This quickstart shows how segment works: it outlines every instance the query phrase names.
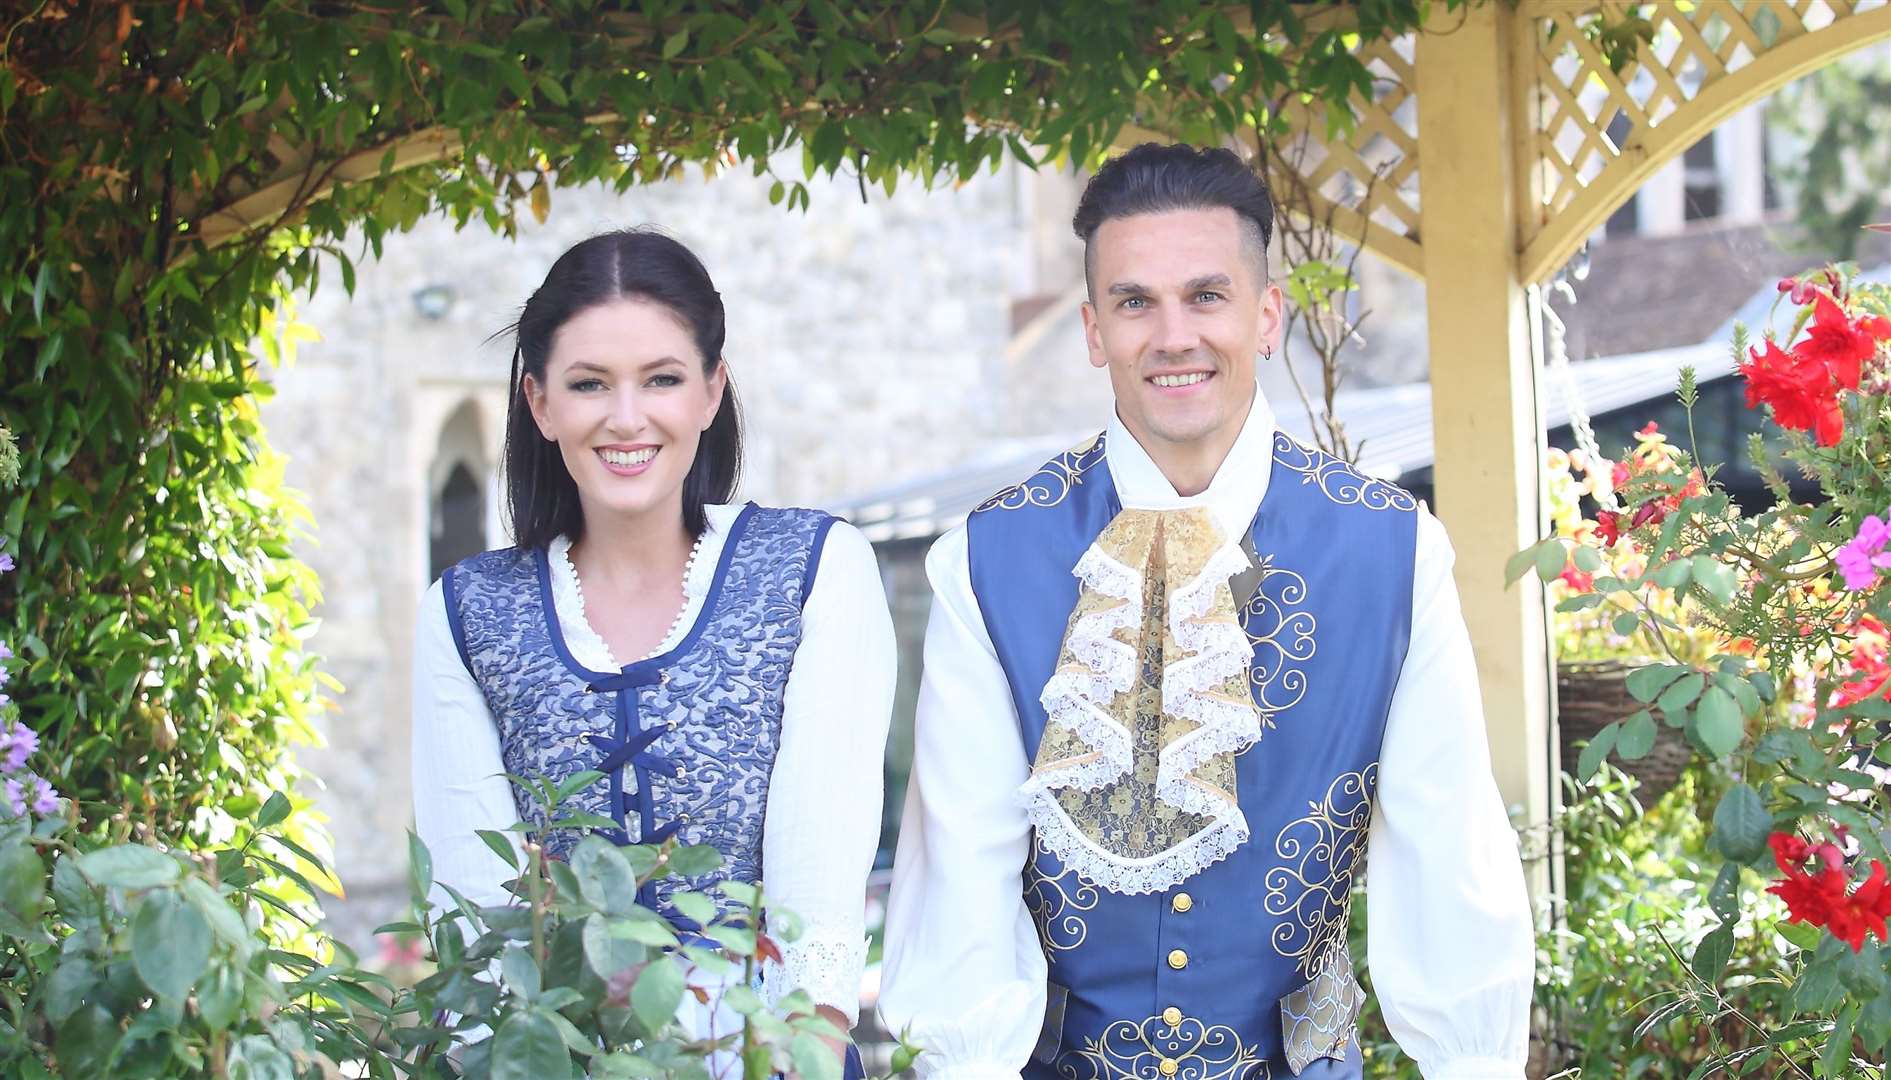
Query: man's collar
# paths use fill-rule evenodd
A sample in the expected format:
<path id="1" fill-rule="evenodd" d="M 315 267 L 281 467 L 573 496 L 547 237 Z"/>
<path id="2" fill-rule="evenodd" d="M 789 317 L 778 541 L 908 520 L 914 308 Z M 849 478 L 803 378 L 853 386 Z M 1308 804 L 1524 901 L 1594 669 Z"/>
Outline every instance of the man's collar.
<path id="1" fill-rule="evenodd" d="M 1107 458 L 1113 482 L 1124 508 L 1163 510 L 1206 505 L 1229 535 L 1246 533 L 1270 482 L 1276 424 L 1274 416 L 1257 383 L 1248 415 L 1237 438 L 1206 489 L 1196 496 L 1182 497 L 1113 411 L 1107 430 Z"/>

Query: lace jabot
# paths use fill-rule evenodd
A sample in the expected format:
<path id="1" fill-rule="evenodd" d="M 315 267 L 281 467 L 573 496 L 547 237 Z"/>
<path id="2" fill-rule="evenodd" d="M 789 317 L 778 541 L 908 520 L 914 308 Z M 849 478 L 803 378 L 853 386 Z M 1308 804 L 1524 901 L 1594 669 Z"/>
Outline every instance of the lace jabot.
<path id="1" fill-rule="evenodd" d="M 1062 644 L 1058 666 L 1041 692 L 1048 719 L 1031 775 L 1018 791 L 1042 840 L 1059 858 L 1108 890 L 1132 894 L 1165 890 L 1224 858 L 1248 838 L 1248 824 L 1237 800 L 1234 755 L 1260 739 L 1263 723 L 1251 692 L 1252 647 L 1237 617 L 1228 579 L 1251 566 L 1237 539 L 1225 537 L 1207 508 L 1123 511 L 1106 527 L 1072 571 L 1083 583 Z"/>

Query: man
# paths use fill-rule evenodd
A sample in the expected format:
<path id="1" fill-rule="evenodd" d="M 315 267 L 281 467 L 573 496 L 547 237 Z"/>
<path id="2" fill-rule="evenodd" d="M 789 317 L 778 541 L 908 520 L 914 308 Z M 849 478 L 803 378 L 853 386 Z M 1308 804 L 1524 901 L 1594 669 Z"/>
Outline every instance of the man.
<path id="1" fill-rule="evenodd" d="M 1441 526 L 1406 493 L 1279 433 L 1254 378 L 1281 335 L 1281 297 L 1265 271 L 1273 211 L 1264 183 L 1227 150 L 1143 145 L 1106 164 L 1088 185 L 1073 224 L 1086 245 L 1084 323 L 1091 362 L 1110 375 L 1116 411 L 1104 433 L 991 499 L 933 547 L 927 562 L 934 595 L 911 776 L 889 912 L 883 1014 L 894 1031 L 910 1027 L 927 1080 L 1272 1080 L 1360 1076 L 1354 1022 L 1362 999 L 1347 946 L 1351 885 L 1369 864 L 1368 960 L 1389 1029 L 1430 1080 L 1522 1080 L 1533 960 L 1531 921 L 1516 844 L 1491 775 L 1471 650 L 1451 579 L 1452 554 Z"/>

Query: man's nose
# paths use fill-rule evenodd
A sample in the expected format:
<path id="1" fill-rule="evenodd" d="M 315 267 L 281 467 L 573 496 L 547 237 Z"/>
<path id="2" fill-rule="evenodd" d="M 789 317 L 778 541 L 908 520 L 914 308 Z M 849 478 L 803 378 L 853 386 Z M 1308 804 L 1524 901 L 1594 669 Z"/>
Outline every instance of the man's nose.
<path id="1" fill-rule="evenodd" d="M 1185 355 L 1196 350 L 1200 343 L 1200 333 L 1189 313 L 1180 307 L 1166 306 L 1157 310 L 1152 346 L 1159 352 L 1170 355 Z"/>

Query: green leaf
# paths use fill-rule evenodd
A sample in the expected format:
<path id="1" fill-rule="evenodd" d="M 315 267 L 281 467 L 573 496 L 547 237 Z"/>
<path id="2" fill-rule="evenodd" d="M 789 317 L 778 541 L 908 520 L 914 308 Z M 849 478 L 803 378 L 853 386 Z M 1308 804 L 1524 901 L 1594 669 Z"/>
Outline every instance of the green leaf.
<path id="1" fill-rule="evenodd" d="M 712 872 L 722 865 L 720 852 L 713 845 L 683 845 L 670 853 L 669 864 L 673 873 L 685 877 L 698 877 Z"/>
<path id="2" fill-rule="evenodd" d="M 713 921 L 716 915 L 716 907 L 711 899 L 699 893 L 679 892 L 670 896 L 670 904 L 683 916 L 701 925 L 706 925 Z"/>
<path id="3" fill-rule="evenodd" d="M 1717 984 L 1732 954 L 1733 944 L 1733 924 L 1723 922 L 1700 941 L 1691 960 L 1690 967 L 1697 976 L 1709 984 Z"/>
<path id="4" fill-rule="evenodd" d="M 248 1080 L 295 1080 L 295 1067 L 293 1059 L 268 1036 L 259 1034 L 247 1036 L 237 1042 L 230 1056 L 228 1072 L 230 1077 Z"/>
<path id="5" fill-rule="evenodd" d="M 1635 611 L 1619 613 L 1611 622 L 1612 628 L 1617 635 L 1625 637 L 1633 635 L 1638 629 L 1640 625 L 1640 615 Z"/>
<path id="6" fill-rule="evenodd" d="M 1827 1040 L 1820 1057 L 1824 1077 L 1838 1077 L 1843 1075 L 1850 1060 L 1856 1011 L 1854 1007 L 1846 1007 L 1839 1012 L 1835 1019 L 1834 1027 Z"/>
<path id="7" fill-rule="evenodd" d="M 281 791 L 272 793 L 257 814 L 256 827 L 259 831 L 269 829 L 286 820 L 292 808 L 290 801 Z"/>
<path id="8" fill-rule="evenodd" d="M 668 1024 L 674 1016 L 686 989 L 679 964 L 668 956 L 657 956 L 639 972 L 631 990 L 631 1006 L 639 1021 L 655 1032 Z"/>
<path id="9" fill-rule="evenodd" d="M 1587 545 L 1579 545 L 1574 548 L 1571 556 L 1577 568 L 1582 572 L 1593 574 L 1602 567 L 1602 557 L 1596 549 Z"/>
<path id="10" fill-rule="evenodd" d="M 505 833 L 488 829 L 475 830 L 479 838 L 514 871 L 520 868 L 518 853 Z"/>
<path id="11" fill-rule="evenodd" d="M 1732 569 L 1705 555 L 1698 555 L 1691 560 L 1692 576 L 1695 583 L 1706 589 L 1720 603 L 1725 604 L 1731 601 L 1738 588 L 1738 579 Z"/>
<path id="12" fill-rule="evenodd" d="M 1653 703 L 1665 688 L 1687 672 L 1687 668 L 1676 665 L 1659 664 L 1638 668 L 1626 677 L 1625 687 L 1636 700 L 1646 703 Z"/>
<path id="13" fill-rule="evenodd" d="M 122 1034 L 116 1020 L 99 1004 L 89 1004 L 71 1016 L 55 1033 L 54 1053 L 63 1077 L 102 1077 L 109 1074 L 105 1064 L 115 1056 Z"/>
<path id="14" fill-rule="evenodd" d="M 1774 677 L 1767 671 L 1757 671 L 1748 676 L 1748 680 L 1764 701 L 1769 703 L 1775 700 L 1777 692 Z"/>
<path id="15" fill-rule="evenodd" d="M 841 1080 L 842 1072 L 841 1062 L 834 1049 L 820 1038 L 807 1032 L 798 1032 L 790 1042 L 790 1057 L 794 1064 L 797 1076 L 804 1080 Z"/>
<path id="16" fill-rule="evenodd" d="M 243 1001 L 242 976 L 228 964 L 220 963 L 213 966 L 208 975 L 197 987 L 196 1002 L 199 1015 L 212 1031 L 223 1031 L 235 1023 Z"/>
<path id="17" fill-rule="evenodd" d="M 610 920 L 607 916 L 595 914 L 584 919 L 581 937 L 586 962 L 597 977 L 607 981 L 619 973 L 645 962 L 648 956 L 645 946 L 627 935 L 618 934 L 613 931 L 623 925 L 623 920 Z"/>
<path id="18" fill-rule="evenodd" d="M 432 862 L 430 852 L 418 835 L 409 830 L 409 874 L 410 896 L 416 906 L 424 907 L 430 903 L 429 896 L 433 883 Z"/>
<path id="19" fill-rule="evenodd" d="M 1554 580 L 1562 574 L 1568 562 L 1568 553 L 1561 540 L 1551 539 L 1540 544 L 1536 550 L 1535 561 L 1535 568 L 1540 579 L 1546 583 Z"/>
<path id="20" fill-rule="evenodd" d="M 1709 687 L 1700 697 L 1695 712 L 1696 731 L 1703 746 L 1716 757 L 1723 757 L 1733 752 L 1740 744 L 1744 735 L 1744 729 L 1738 707 L 1731 696 L 1718 687 Z"/>
<path id="21" fill-rule="evenodd" d="M 1715 844 L 1727 858 L 1738 863 L 1749 863 L 1764 852 L 1773 821 L 1759 793 L 1747 783 L 1739 783 L 1730 788 L 1721 798 L 1713 818 Z"/>
<path id="22" fill-rule="evenodd" d="M 502 957 L 501 966 L 503 979 L 512 992 L 528 1002 L 533 1001 L 539 994 L 541 987 L 541 976 L 538 966 L 525 945 L 518 943 L 507 944 Z"/>
<path id="23" fill-rule="evenodd" d="M 1684 588 L 1689 582 L 1692 572 L 1691 563 L 1682 559 L 1678 559 L 1663 565 L 1654 572 L 1653 579 L 1657 585 L 1669 589 Z"/>
<path id="24" fill-rule="evenodd" d="M 1534 566 L 1536 549 L 1540 545 L 1533 545 L 1515 553 L 1507 560 L 1505 568 L 1505 587 L 1511 586 Z"/>
<path id="25" fill-rule="evenodd" d="M 0 907 L 23 922 L 32 924 L 38 921 L 40 907 L 46 895 L 47 877 L 45 866 L 37 852 L 25 841 L 16 841 L 0 846 Z"/>
<path id="26" fill-rule="evenodd" d="M 1806 924 L 1781 921 L 1774 926 L 1778 934 L 1799 949 L 1809 951 L 1816 949 L 1823 935 L 1819 928 Z"/>
<path id="27" fill-rule="evenodd" d="M 159 996 L 182 1000 L 208 966 L 212 942 L 212 930 L 202 915 L 171 891 L 156 891 L 146 897 L 133 921 L 132 932 L 133 967 L 144 984 Z"/>
<path id="28" fill-rule="evenodd" d="M 1651 713 L 1644 708 L 1623 721 L 1615 742 L 1614 751 L 1622 760 L 1637 760 L 1647 755 L 1653 748 L 1657 733 L 1657 727 Z"/>
<path id="29" fill-rule="evenodd" d="M 571 853 L 569 863 L 585 902 L 601 911 L 622 915 L 636 905 L 637 881 L 628 862 L 616 846 L 599 836 L 591 835 L 580 840 Z"/>
<path id="30" fill-rule="evenodd" d="M 491 1080 L 568 1080 L 572 1075 L 572 1063 L 564 1040 L 558 1029 L 545 1014 L 533 1009 L 526 1009 L 512 1014 L 501 1023 L 493 1039 L 491 1066 Z"/>
<path id="31" fill-rule="evenodd" d="M 173 857 L 152 849 L 136 845 L 124 845 L 86 853 L 78 858 L 78 868 L 89 880 L 98 885 L 136 890 L 172 884 L 182 876 L 182 865 Z"/>
<path id="32" fill-rule="evenodd" d="M 755 954 L 757 938 L 756 933 L 753 929 L 723 924 L 709 927 L 704 932 L 706 936 L 716 941 L 729 951 L 739 956 L 747 957 Z"/>
<path id="33" fill-rule="evenodd" d="M 183 882 L 182 890 L 185 900 L 203 916 L 216 937 L 240 953 L 247 953 L 255 943 L 241 917 L 226 899 L 212 886 L 202 878 L 190 877 Z"/>
<path id="34" fill-rule="evenodd" d="M 672 60 L 687 48 L 690 38 L 690 29 L 686 27 L 669 36 L 664 43 L 662 54 L 663 60 Z"/>
<path id="35" fill-rule="evenodd" d="M 200 98 L 200 111 L 205 124 L 213 123 L 221 107 L 221 95 L 217 84 L 211 82 L 204 85 Z"/>
<path id="36" fill-rule="evenodd" d="M 1705 682 L 1704 676 L 1699 672 L 1691 670 L 1675 681 L 1661 694 L 1657 704 L 1663 712 L 1677 712 L 1692 705 L 1701 693 Z"/>
<path id="37" fill-rule="evenodd" d="M 1620 722 L 1613 722 L 1601 729 L 1583 750 L 1579 756 L 1577 778 L 1585 782 L 1592 778 L 1613 747 L 1620 731 Z"/>

